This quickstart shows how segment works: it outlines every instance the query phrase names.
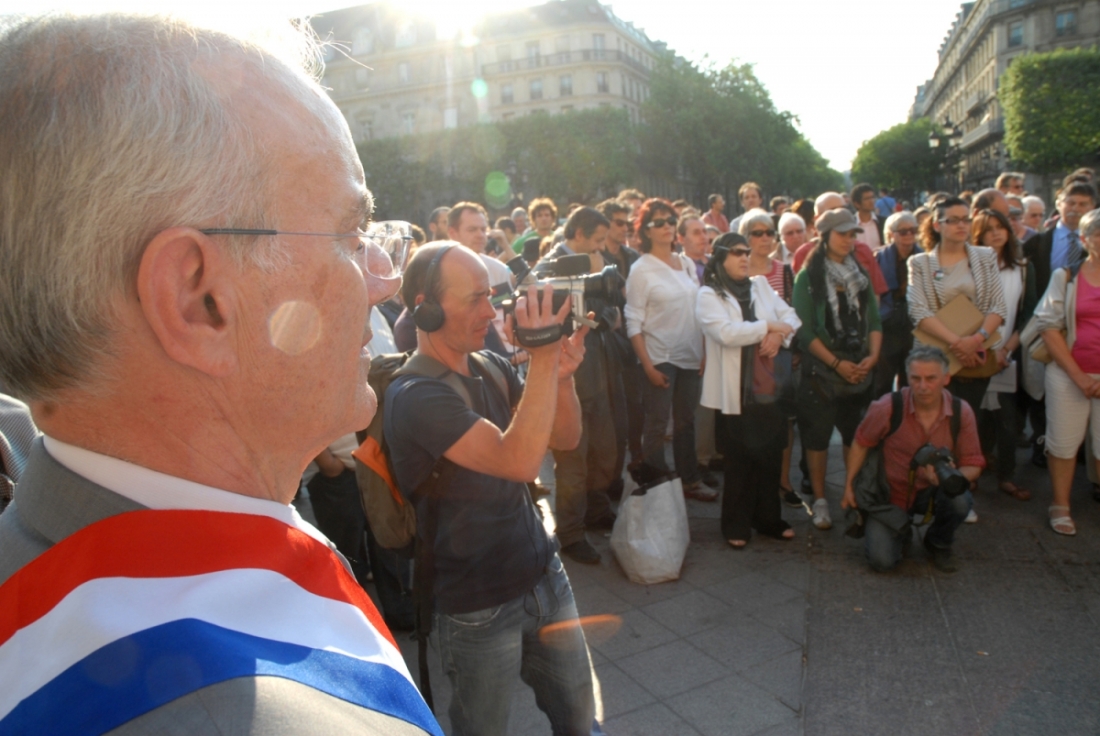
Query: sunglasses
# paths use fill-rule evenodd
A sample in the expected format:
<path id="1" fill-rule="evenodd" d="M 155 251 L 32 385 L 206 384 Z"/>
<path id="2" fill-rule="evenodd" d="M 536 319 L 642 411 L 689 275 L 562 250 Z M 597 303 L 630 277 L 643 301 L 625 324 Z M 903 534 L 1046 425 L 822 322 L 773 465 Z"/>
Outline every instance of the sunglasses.
<path id="1" fill-rule="evenodd" d="M 768 229 L 766 230 L 754 230 L 749 232 L 750 237 L 774 237 L 776 230 Z"/>
<path id="2" fill-rule="evenodd" d="M 747 257 L 751 255 L 751 249 L 746 248 L 742 247 L 737 247 L 729 250 L 729 254 L 734 256 Z"/>
<path id="3" fill-rule="evenodd" d="M 629 223 L 627 220 L 615 219 L 611 221 L 615 226 L 622 227 L 628 227 Z"/>
<path id="4" fill-rule="evenodd" d="M 918 232 L 916 228 L 900 228 L 894 231 L 895 235 L 904 235 L 902 236 L 914 235 Z"/>
<path id="5" fill-rule="evenodd" d="M 660 228 L 668 225 L 673 227 L 677 224 L 678 220 L 676 217 L 669 217 L 667 218 L 655 218 L 648 223 L 646 227 L 649 228 Z"/>

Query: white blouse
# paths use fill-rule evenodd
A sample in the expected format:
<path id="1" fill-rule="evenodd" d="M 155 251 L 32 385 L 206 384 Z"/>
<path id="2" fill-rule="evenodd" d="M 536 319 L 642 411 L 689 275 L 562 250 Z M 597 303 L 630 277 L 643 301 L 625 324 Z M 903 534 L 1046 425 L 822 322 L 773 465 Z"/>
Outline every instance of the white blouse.
<path id="1" fill-rule="evenodd" d="M 694 265 L 686 256 L 675 254 L 681 261 L 681 270 L 676 270 L 649 253 L 642 255 L 632 267 L 626 285 L 626 304 L 625 313 L 628 337 L 643 334 L 646 349 L 653 364 L 670 363 L 681 369 L 698 369 L 702 363 L 703 349 L 701 332 L 695 316 L 695 301 L 699 286 Z"/>

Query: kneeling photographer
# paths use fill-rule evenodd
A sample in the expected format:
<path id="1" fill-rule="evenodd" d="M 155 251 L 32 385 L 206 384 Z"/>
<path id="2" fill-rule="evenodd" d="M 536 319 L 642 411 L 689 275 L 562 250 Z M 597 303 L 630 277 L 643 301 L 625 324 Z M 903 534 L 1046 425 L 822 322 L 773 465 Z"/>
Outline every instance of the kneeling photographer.
<path id="1" fill-rule="evenodd" d="M 621 377 L 622 361 L 612 332 L 621 322 L 623 280 L 614 265 L 605 266 L 600 251 L 605 247 L 610 223 L 601 213 L 591 207 L 582 207 L 572 212 L 564 227 L 565 241 L 555 246 L 534 269 L 539 277 L 562 281 L 567 278 L 584 297 L 583 306 L 574 305 L 574 313 L 593 314 L 596 324 L 585 337 L 585 358 L 573 377 L 583 417 L 580 444 L 573 450 L 554 450 L 556 491 L 555 516 L 562 553 L 583 564 L 600 563 L 600 554 L 586 539 L 585 528 L 610 529 L 615 519 L 608 493 L 609 488 L 623 470 L 619 462 L 615 411 L 625 412 L 625 396 Z"/>
<path id="2" fill-rule="evenodd" d="M 848 534 L 864 537 L 867 558 L 876 571 L 888 571 L 899 563 L 911 538 L 911 515 L 918 515 L 931 522 L 923 539 L 933 565 L 942 572 L 954 572 L 957 568 L 951 548 L 955 533 L 972 506 L 969 484 L 978 478 L 985 463 L 980 447 L 973 408 L 945 389 L 950 380 L 947 356 L 938 348 L 922 345 L 913 349 L 905 359 L 909 386 L 872 403 L 858 428 L 848 457 L 848 470 L 842 508 L 856 510 L 859 518 Z"/>

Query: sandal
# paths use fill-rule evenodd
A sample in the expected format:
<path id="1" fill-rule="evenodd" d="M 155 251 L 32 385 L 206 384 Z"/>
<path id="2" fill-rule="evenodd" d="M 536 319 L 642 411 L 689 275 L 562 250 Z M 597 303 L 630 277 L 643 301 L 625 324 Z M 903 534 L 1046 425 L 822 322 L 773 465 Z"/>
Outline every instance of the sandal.
<path id="1" fill-rule="evenodd" d="M 727 541 L 730 547 L 736 550 L 743 550 L 747 544 L 747 540 L 729 539 Z"/>
<path id="2" fill-rule="evenodd" d="M 1031 493 L 1026 489 L 1020 487 L 1011 481 L 1002 481 L 998 486 L 1001 491 L 1020 501 L 1029 501 L 1031 498 Z"/>
<path id="3" fill-rule="evenodd" d="M 778 538 L 783 541 L 793 540 L 795 536 L 795 532 L 792 527 L 784 530 Z"/>
<path id="4" fill-rule="evenodd" d="M 1067 506 L 1053 505 L 1047 510 L 1050 515 L 1049 522 L 1052 530 L 1061 535 L 1072 536 L 1076 535 L 1076 528 L 1072 519 L 1068 514 L 1070 508 Z M 1068 512 L 1064 515 L 1058 516 L 1054 515 L 1056 509 Z"/>

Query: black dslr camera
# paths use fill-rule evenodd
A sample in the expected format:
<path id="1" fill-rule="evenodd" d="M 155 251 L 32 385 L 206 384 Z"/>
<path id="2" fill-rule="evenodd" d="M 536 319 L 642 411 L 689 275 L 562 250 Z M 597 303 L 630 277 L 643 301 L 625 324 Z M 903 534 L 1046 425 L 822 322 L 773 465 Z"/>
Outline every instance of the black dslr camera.
<path id="1" fill-rule="evenodd" d="M 494 306 L 499 306 L 507 314 L 514 313 L 515 304 L 519 297 L 526 295 L 529 287 L 534 285 L 539 292 L 548 284 L 553 288 L 552 302 L 555 313 L 568 299 L 571 303 L 571 310 L 557 335 L 571 335 L 578 324 L 594 329 L 599 325 L 587 317 L 586 299 L 603 299 L 605 304 L 621 305 L 624 282 L 616 267 L 608 264 L 600 273 L 591 274 L 591 260 L 587 254 L 577 254 L 543 262 L 533 269 L 521 258 L 514 258 L 507 264 L 516 276 L 517 286 L 514 292 L 502 294 L 494 299 Z M 532 348 L 545 343 L 533 344 L 517 331 L 520 343 Z"/>
<path id="2" fill-rule="evenodd" d="M 911 461 L 911 466 L 913 470 L 921 466 L 932 465 L 940 487 L 951 498 L 957 497 L 969 489 L 970 481 L 957 469 L 952 465 L 953 459 L 951 452 L 945 447 L 936 447 L 931 444 L 926 444 L 917 450 Z"/>

